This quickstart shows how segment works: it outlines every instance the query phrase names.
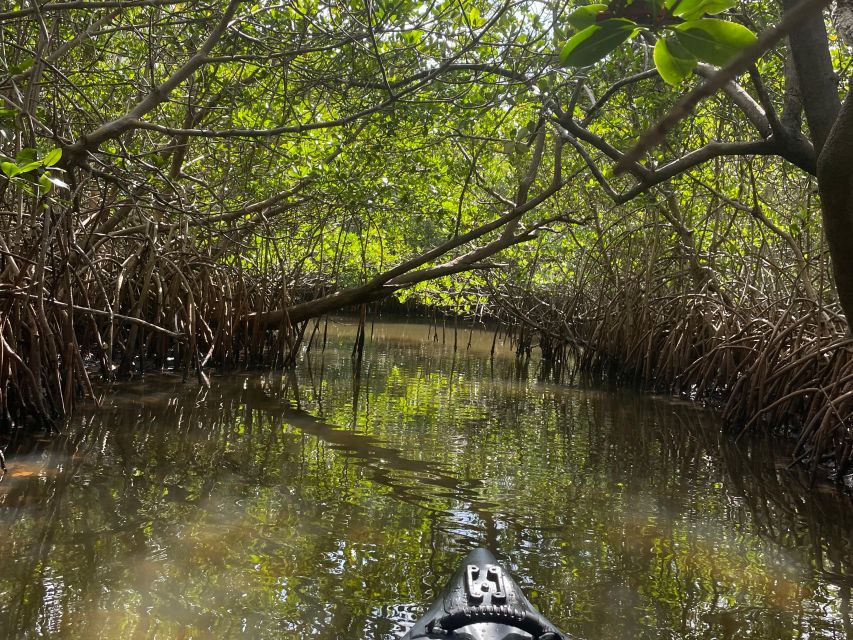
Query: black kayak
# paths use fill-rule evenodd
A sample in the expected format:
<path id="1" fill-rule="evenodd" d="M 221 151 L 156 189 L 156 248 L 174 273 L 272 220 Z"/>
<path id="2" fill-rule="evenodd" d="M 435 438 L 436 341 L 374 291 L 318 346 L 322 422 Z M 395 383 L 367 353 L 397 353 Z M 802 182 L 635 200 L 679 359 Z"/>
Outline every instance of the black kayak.
<path id="1" fill-rule="evenodd" d="M 439 597 L 425 614 L 400 640 L 438 639 L 483 640 L 570 640 L 567 636 L 535 609 L 509 574 L 497 562 L 494 556 L 485 548 L 478 548 L 467 555 Z"/>

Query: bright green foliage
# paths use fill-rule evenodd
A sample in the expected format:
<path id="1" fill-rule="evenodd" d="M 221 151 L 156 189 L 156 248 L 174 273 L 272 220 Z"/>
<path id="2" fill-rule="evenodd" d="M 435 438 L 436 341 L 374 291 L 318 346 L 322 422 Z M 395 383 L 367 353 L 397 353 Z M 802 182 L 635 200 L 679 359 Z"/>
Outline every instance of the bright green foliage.
<path id="1" fill-rule="evenodd" d="M 718 14 L 734 6 L 736 2 L 729 0 L 668 0 L 662 6 L 657 2 L 612 2 L 608 5 L 588 5 L 575 10 L 566 19 L 571 26 L 582 30 L 570 38 L 560 52 L 560 63 L 574 67 L 582 67 L 594 64 L 618 48 L 622 43 L 643 31 L 651 31 L 666 43 L 657 42 L 654 51 L 655 66 L 668 84 L 677 85 L 689 75 L 699 60 L 722 67 L 744 49 L 755 41 L 755 35 L 746 27 L 737 23 L 703 16 Z"/>
<path id="2" fill-rule="evenodd" d="M 34 193 L 34 184 L 38 185 L 40 194 L 46 194 L 55 186 L 64 188 L 68 186 L 64 181 L 59 178 L 56 174 L 63 171 L 54 166 L 60 161 L 62 154 L 62 148 L 53 148 L 39 160 L 37 156 L 37 150 L 33 148 L 23 148 L 16 155 L 14 159 L 0 161 L 0 169 L 9 180 L 13 180 L 29 193 Z"/>
<path id="3" fill-rule="evenodd" d="M 584 29 L 594 24 L 598 21 L 598 15 L 603 12 L 608 8 L 606 4 L 593 4 L 580 7 L 569 14 L 566 20 L 570 25 L 576 29 Z"/>
<path id="4" fill-rule="evenodd" d="M 691 74 L 698 61 L 691 53 L 675 39 L 667 38 L 661 38 L 656 42 L 653 54 L 655 66 L 664 80 L 671 85 L 677 85 Z"/>
<path id="5" fill-rule="evenodd" d="M 666 8 L 671 10 L 674 15 L 685 20 L 693 20 L 699 18 L 704 14 L 715 15 L 733 7 L 737 4 L 736 0 L 668 0 L 665 4 Z"/>
<path id="6" fill-rule="evenodd" d="M 675 37 L 683 47 L 700 60 L 720 66 L 727 64 L 741 51 L 755 41 L 755 35 L 748 29 L 741 25 L 716 19 L 707 18 L 683 23 L 675 27 Z"/>
<path id="7" fill-rule="evenodd" d="M 626 19 L 619 18 L 601 21 L 586 28 L 571 38 L 559 55 L 562 64 L 570 66 L 581 67 L 593 64 L 611 52 L 635 33 L 636 24 Z"/>

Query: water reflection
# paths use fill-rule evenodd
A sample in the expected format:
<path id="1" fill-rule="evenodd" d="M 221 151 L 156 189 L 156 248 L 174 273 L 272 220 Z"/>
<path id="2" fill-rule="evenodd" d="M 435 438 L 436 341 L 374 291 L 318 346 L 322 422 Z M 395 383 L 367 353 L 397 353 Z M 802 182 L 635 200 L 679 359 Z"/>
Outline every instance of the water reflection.
<path id="1" fill-rule="evenodd" d="M 123 385 L 99 411 L 80 417 L 65 437 L 11 456 L 0 494 L 0 637 L 111 638 L 392 638 L 403 631 L 435 595 L 461 552 L 484 542 L 495 549 L 543 611 L 577 637 L 708 638 L 852 637 L 850 605 L 852 506 L 848 496 L 811 489 L 798 470 L 788 470 L 765 441 L 731 444 L 708 414 L 669 399 L 563 386 L 539 380 L 537 362 L 520 371 L 505 349 L 490 359 L 492 333 L 460 331 L 454 353 L 452 330 L 421 325 L 368 324 L 362 374 L 354 399 L 351 357 L 353 326 L 331 327 L 325 353 L 316 345 L 296 375 L 214 377 L 208 390 L 160 377 Z"/>

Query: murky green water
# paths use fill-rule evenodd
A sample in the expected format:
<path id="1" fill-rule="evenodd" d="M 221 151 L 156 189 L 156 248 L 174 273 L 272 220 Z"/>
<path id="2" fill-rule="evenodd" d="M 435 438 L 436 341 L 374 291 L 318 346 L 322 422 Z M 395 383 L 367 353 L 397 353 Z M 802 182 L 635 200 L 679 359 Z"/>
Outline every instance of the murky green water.
<path id="1" fill-rule="evenodd" d="M 483 543 L 493 548 L 544 613 L 579 638 L 852 638 L 850 589 L 853 579 L 853 502 L 828 490 L 808 490 L 806 480 L 760 442 L 737 446 L 720 436 L 714 418 L 686 404 L 623 392 L 585 390 L 536 381 L 536 366 L 520 371 L 506 352 L 490 360 L 491 334 L 458 334 L 459 352 L 428 339 L 426 326 L 385 324 L 369 329 L 360 389 L 354 403 L 350 356 L 353 326 L 333 327 L 325 355 L 316 347 L 296 377 L 247 375 L 214 378 L 209 390 L 163 377 L 122 385 L 97 412 L 83 413 L 63 438 L 9 460 L 9 473 L 0 483 L 0 638 L 396 638 L 436 595 L 462 552 Z"/>

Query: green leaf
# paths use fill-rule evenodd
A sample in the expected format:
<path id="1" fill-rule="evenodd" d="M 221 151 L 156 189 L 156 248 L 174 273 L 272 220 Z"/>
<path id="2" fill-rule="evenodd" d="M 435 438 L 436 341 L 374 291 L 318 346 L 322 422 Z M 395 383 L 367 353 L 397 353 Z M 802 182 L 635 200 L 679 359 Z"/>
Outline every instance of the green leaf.
<path id="1" fill-rule="evenodd" d="M 41 161 L 35 160 L 37 161 L 30 162 L 22 166 L 18 166 L 18 174 L 28 173 L 42 166 Z"/>
<path id="2" fill-rule="evenodd" d="M 11 162 L 0 162 L 0 169 L 10 179 L 14 177 L 19 173 L 19 169 L 17 165 Z"/>
<path id="3" fill-rule="evenodd" d="M 37 150 L 34 148 L 22 148 L 16 155 L 15 160 L 18 165 L 24 165 L 32 162 L 36 160 L 37 154 Z"/>
<path id="4" fill-rule="evenodd" d="M 693 70 L 699 61 L 676 42 L 667 38 L 662 38 L 657 41 L 654 49 L 653 58 L 657 69 L 664 81 L 673 86 L 680 84 Z"/>
<path id="5" fill-rule="evenodd" d="M 62 148 L 54 148 L 46 154 L 42 160 L 42 164 L 47 167 L 56 165 L 62 157 Z"/>
<path id="6" fill-rule="evenodd" d="M 598 14 L 608 8 L 606 4 L 593 4 L 578 8 L 570 14 L 566 19 L 569 24 L 576 29 L 584 29 L 596 23 Z"/>
<path id="7" fill-rule="evenodd" d="M 10 65 L 8 68 L 9 73 L 12 75 L 17 75 L 22 73 L 28 70 L 34 63 L 36 59 L 30 57 L 22 59 L 20 63 L 14 65 Z"/>
<path id="8" fill-rule="evenodd" d="M 748 29 L 741 25 L 723 20 L 706 18 L 699 20 L 688 21 L 674 27 L 675 32 L 678 42 L 693 55 L 700 60 L 719 66 L 723 66 L 729 62 L 745 48 L 755 42 L 756 36 Z"/>
<path id="9" fill-rule="evenodd" d="M 44 174 L 40 176 L 38 181 L 40 186 L 45 194 L 49 193 L 53 185 L 52 184 L 47 174 Z"/>
<path id="10" fill-rule="evenodd" d="M 726 10 L 736 5 L 736 0 L 682 0 L 675 8 L 674 16 L 675 15 L 686 20 L 691 20 L 700 18 L 706 14 L 716 14 Z M 667 3 L 668 8 L 672 8 L 675 4 L 674 0 Z"/>
<path id="11" fill-rule="evenodd" d="M 566 66 L 582 67 L 591 65 L 600 60 L 619 46 L 633 35 L 637 27 L 636 23 L 630 20 L 617 18 L 602 21 L 577 33 L 569 40 L 560 53 L 560 63 Z"/>

